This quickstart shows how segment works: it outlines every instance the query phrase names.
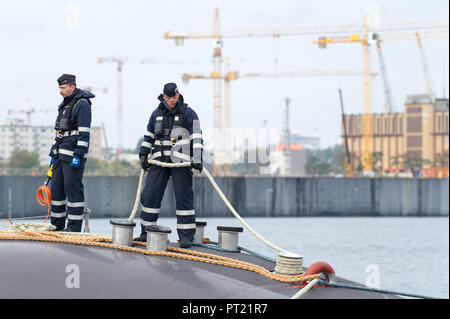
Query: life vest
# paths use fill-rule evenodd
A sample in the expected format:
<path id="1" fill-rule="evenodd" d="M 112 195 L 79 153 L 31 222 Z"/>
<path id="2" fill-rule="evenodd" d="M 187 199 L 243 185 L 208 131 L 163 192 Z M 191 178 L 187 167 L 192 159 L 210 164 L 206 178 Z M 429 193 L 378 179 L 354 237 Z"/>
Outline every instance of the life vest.
<path id="1" fill-rule="evenodd" d="M 172 162 L 190 162 L 192 151 L 190 136 L 188 131 L 184 124 L 184 114 L 187 108 L 187 104 L 181 103 L 172 111 L 167 110 L 164 106 L 158 108 L 155 119 L 154 128 L 155 141 L 153 145 L 151 158 L 164 161 L 165 162 L 169 162 L 169 158 Z"/>
<path id="2" fill-rule="evenodd" d="M 55 124 L 55 130 L 60 131 L 63 133 L 69 131 L 74 131 L 78 130 L 78 127 L 76 121 L 72 121 L 72 114 L 76 106 L 80 101 L 84 100 L 91 104 L 90 99 L 80 98 L 79 99 L 73 98 L 68 104 L 60 108 L 59 111 Z"/>

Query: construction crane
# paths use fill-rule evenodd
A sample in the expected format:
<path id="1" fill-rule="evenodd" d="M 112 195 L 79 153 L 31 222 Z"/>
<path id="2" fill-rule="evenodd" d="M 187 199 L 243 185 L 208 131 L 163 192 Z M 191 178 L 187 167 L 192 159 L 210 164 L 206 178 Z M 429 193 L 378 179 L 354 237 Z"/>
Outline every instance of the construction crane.
<path id="1" fill-rule="evenodd" d="M 31 115 L 34 113 L 42 112 L 44 113 L 55 112 L 55 109 L 37 109 L 31 108 L 29 109 L 8 109 L 8 115 L 12 115 L 14 113 L 22 113 L 26 114 L 27 120 L 27 125 L 31 125 Z"/>
<path id="2" fill-rule="evenodd" d="M 377 33 L 373 33 L 373 29 L 369 24 L 369 16 L 364 16 L 363 34 L 354 33 L 349 36 L 343 36 L 321 37 L 317 40 L 312 42 L 318 44 L 320 48 L 326 48 L 327 44 L 334 43 L 361 43 L 363 48 L 363 103 L 362 126 L 362 159 L 364 172 L 373 172 L 373 160 L 372 156 L 373 142 L 372 138 L 373 134 L 372 122 L 370 118 L 371 109 L 371 80 L 370 45 L 375 42 L 379 41 L 400 40 L 409 39 L 405 34 L 389 34 L 381 36 L 379 32 L 384 30 L 393 31 L 405 31 L 427 29 L 445 29 L 437 31 L 437 33 L 427 32 L 431 38 L 436 37 L 448 36 L 448 24 L 438 23 L 410 23 L 410 25 L 393 25 L 388 28 L 380 27 L 376 28 Z"/>
<path id="3" fill-rule="evenodd" d="M 423 70 L 426 88 L 427 89 L 427 93 L 433 100 L 434 102 L 435 96 L 432 83 L 430 71 L 427 62 L 421 39 L 421 36 L 419 32 L 416 32 L 415 35 L 416 37 L 419 50 L 420 57 Z"/>
<path id="4" fill-rule="evenodd" d="M 386 103 L 385 104 L 385 110 L 389 113 L 393 112 L 395 108 L 393 104 L 392 91 L 387 73 L 385 62 L 381 47 L 381 43 L 384 41 L 401 40 L 412 40 L 416 38 L 418 42 L 419 50 L 420 55 L 426 83 L 427 89 L 428 94 L 434 96 L 431 83 L 431 78 L 428 67 L 426 61 L 421 40 L 422 37 L 427 39 L 436 38 L 448 38 L 448 30 L 444 30 L 440 31 L 424 32 L 421 33 L 417 32 L 413 35 L 397 34 L 390 34 L 381 39 L 381 37 L 376 34 L 375 36 L 380 67 L 380 72 L 382 76 L 384 90 Z"/>
<path id="5" fill-rule="evenodd" d="M 361 76 L 362 72 L 357 70 L 326 70 L 302 69 L 304 70 L 269 72 L 248 72 L 228 71 L 223 74 L 212 71 L 210 74 L 188 74 L 186 73 L 182 75 L 183 82 L 187 84 L 190 80 L 197 79 L 211 79 L 215 81 L 224 81 L 225 85 L 224 106 L 225 104 L 225 128 L 227 129 L 231 128 L 231 92 L 230 84 L 231 82 L 241 78 L 268 78 L 291 77 L 312 77 L 335 76 Z M 224 173 L 228 175 L 231 173 L 231 167 L 229 158 L 231 147 L 231 139 L 230 132 L 226 129 L 225 136 L 225 157 L 227 157 L 225 161 L 225 169 L 222 168 L 221 162 L 215 163 L 216 168 L 216 173 Z M 216 147 L 214 152 L 220 152 Z M 377 76 L 375 72 L 372 76 Z M 215 157 L 216 161 L 219 157 Z"/>
<path id="6" fill-rule="evenodd" d="M 384 57 L 382 51 L 381 45 L 381 41 L 378 39 L 376 40 L 377 50 L 380 66 L 380 72 L 382 77 L 385 97 L 385 109 L 387 113 L 392 113 L 394 109 L 392 95 L 392 91 L 387 73 Z"/>
<path id="7" fill-rule="evenodd" d="M 340 104 L 341 108 L 342 120 L 343 130 L 344 140 L 344 144 L 346 155 L 346 156 L 344 160 L 344 172 L 346 177 L 353 177 L 353 172 L 350 153 L 349 150 L 348 143 L 347 130 L 345 116 L 343 100 L 342 94 L 342 90 L 340 88 L 339 90 Z"/>
<path id="8" fill-rule="evenodd" d="M 108 62 L 117 63 L 117 119 L 118 123 L 117 128 L 118 137 L 117 152 L 122 154 L 123 150 L 123 143 L 122 139 L 123 137 L 123 78 L 122 73 L 124 64 L 127 63 L 150 64 L 162 64 L 183 65 L 187 65 L 198 64 L 198 63 L 176 60 L 171 60 L 154 58 L 142 57 L 98 57 L 97 60 L 98 63 Z"/>
<path id="9" fill-rule="evenodd" d="M 253 37 L 267 37 L 278 38 L 282 36 L 313 36 L 329 34 L 339 34 L 363 32 L 364 36 L 363 46 L 365 71 L 363 76 L 365 108 L 370 111 L 370 81 L 370 45 L 369 28 L 366 17 L 362 25 L 349 24 L 347 25 L 323 26 L 311 26 L 284 28 L 265 28 L 246 30 L 232 30 L 221 32 L 219 21 L 219 8 L 216 7 L 214 16 L 213 33 L 200 33 L 167 31 L 164 35 L 164 39 L 174 39 L 177 46 L 183 45 L 185 39 L 214 39 L 213 50 L 214 75 L 216 80 L 214 82 L 214 119 L 215 135 L 214 139 L 215 143 L 214 148 L 214 174 L 222 174 L 220 166 L 216 165 L 216 161 L 220 155 L 216 151 L 221 147 L 222 123 L 222 106 L 219 98 L 220 90 L 217 79 L 220 75 L 222 68 L 222 56 L 223 38 L 230 38 Z M 387 32 L 405 30 L 411 30 L 411 28 L 424 29 L 448 28 L 448 24 L 443 23 L 417 22 L 415 23 L 401 23 L 382 25 L 377 28 L 377 32 Z M 363 124 L 366 129 L 366 135 L 372 130 L 368 126 L 370 122 L 367 118 Z M 369 158 L 367 163 L 372 162 Z"/>

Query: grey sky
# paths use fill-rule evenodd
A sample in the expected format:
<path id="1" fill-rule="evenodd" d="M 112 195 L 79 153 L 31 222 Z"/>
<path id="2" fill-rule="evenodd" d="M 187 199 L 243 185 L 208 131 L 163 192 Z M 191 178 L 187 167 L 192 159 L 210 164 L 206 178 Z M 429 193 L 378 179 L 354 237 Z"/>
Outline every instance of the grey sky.
<path id="1" fill-rule="evenodd" d="M 419 1 L 340 1 L 332 0 L 310 1 L 281 0 L 273 1 L 122 1 L 77 1 L 0 1 L 0 36 L 2 43 L 0 54 L 0 124 L 8 116 L 7 109 L 35 108 L 40 109 L 56 108 L 61 99 L 57 90 L 56 78 L 63 73 L 76 73 L 79 86 L 108 87 L 109 93 L 96 92 L 93 109 L 93 125 L 98 126 L 105 122 L 109 144 L 115 146 L 117 142 L 116 83 L 116 65 L 112 63 L 97 64 L 97 57 L 124 56 L 157 58 L 162 61 L 173 59 L 199 62 L 201 65 L 127 64 L 123 68 L 124 106 L 124 147 L 134 147 L 138 139 L 144 134 L 150 113 L 157 105 L 157 98 L 164 83 L 171 81 L 177 82 L 186 102 L 196 110 L 204 128 L 211 128 L 213 124 L 212 92 L 213 84 L 211 80 L 194 80 L 184 85 L 180 77 L 183 72 L 208 73 L 212 71 L 212 40 L 186 40 L 183 47 L 176 47 L 173 40 L 164 40 L 163 35 L 167 30 L 212 33 L 214 7 L 223 9 L 221 16 L 221 30 L 348 24 L 362 24 L 366 5 L 377 4 L 380 8 L 381 24 L 411 21 L 448 21 L 449 3 L 445 0 Z M 284 108 L 284 97 L 291 96 L 291 130 L 306 135 L 320 134 L 322 147 L 339 143 L 340 115 L 338 88 L 342 88 L 346 113 L 362 113 L 362 80 L 361 76 L 300 78 L 267 78 L 239 79 L 231 84 L 232 126 L 238 128 L 259 128 L 266 119 L 270 128 L 281 128 Z M 291 37 L 224 39 L 223 55 L 230 58 L 231 68 L 243 72 L 285 71 L 289 65 L 307 69 L 327 70 L 362 69 L 362 50 L 360 44 L 334 44 L 321 51 L 312 43 L 312 37 Z M 425 93 L 425 85 L 416 41 L 397 41 L 384 44 L 383 48 L 393 93 L 396 110 L 402 109 L 406 94 Z M 423 40 L 437 98 L 442 96 L 446 84 L 448 97 L 448 39 Z M 373 111 L 382 112 L 385 106 L 380 76 L 373 81 Z M 32 124 L 53 125 L 56 109 L 54 113 L 34 113 L 32 119 Z M 372 48 L 372 71 L 379 72 L 377 54 Z"/>

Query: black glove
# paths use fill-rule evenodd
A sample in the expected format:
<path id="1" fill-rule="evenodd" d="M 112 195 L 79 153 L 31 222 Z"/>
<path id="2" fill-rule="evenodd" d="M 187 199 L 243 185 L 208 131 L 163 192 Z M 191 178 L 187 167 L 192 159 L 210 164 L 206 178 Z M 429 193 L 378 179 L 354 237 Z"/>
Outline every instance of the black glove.
<path id="1" fill-rule="evenodd" d="M 203 163 L 201 162 L 191 162 L 191 168 L 193 168 L 199 171 L 200 172 L 202 172 L 203 168 Z"/>
<path id="2" fill-rule="evenodd" d="M 151 165 L 152 164 L 149 164 L 147 159 L 147 155 L 141 155 L 140 158 L 140 163 L 143 170 L 144 168 L 145 172 L 146 170 L 147 172 Z"/>

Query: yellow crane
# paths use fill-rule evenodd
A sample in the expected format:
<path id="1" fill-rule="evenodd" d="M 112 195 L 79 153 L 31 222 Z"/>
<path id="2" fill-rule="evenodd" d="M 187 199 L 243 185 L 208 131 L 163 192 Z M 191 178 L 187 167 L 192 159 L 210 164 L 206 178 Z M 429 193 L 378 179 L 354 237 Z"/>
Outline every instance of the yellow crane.
<path id="1" fill-rule="evenodd" d="M 190 80 L 199 79 L 211 79 L 215 81 L 223 81 L 225 88 L 224 100 L 225 110 L 225 128 L 227 129 L 231 129 L 231 92 L 230 83 L 240 78 L 261 78 L 296 77 L 312 77 L 335 76 L 361 76 L 362 72 L 357 70 L 328 70 L 302 69 L 302 70 L 267 72 L 248 72 L 228 71 L 222 74 L 214 71 L 209 74 L 201 74 L 197 73 L 191 74 L 186 73 L 182 75 L 183 82 L 187 84 Z M 215 163 L 218 172 L 223 172 L 226 176 L 231 174 L 230 156 L 231 144 L 231 138 L 229 130 L 225 131 L 225 168 L 223 169 L 221 162 L 222 161 Z M 215 152 L 219 152 L 219 156 L 215 158 L 217 160 L 222 158 L 221 150 L 215 147 Z M 376 74 L 371 75 L 375 76 Z"/>
<path id="2" fill-rule="evenodd" d="M 403 33 L 380 35 L 379 33 L 375 33 L 369 25 L 369 17 L 365 15 L 362 35 L 361 33 L 354 33 L 349 36 L 341 36 L 321 37 L 317 40 L 312 42 L 318 44 L 320 48 L 326 48 L 327 44 L 334 43 L 361 43 L 363 50 L 363 103 L 362 126 L 362 154 L 363 172 L 369 172 L 373 171 L 373 160 L 372 156 L 373 142 L 373 131 L 372 122 L 370 118 L 371 108 L 371 76 L 370 47 L 372 43 L 379 41 L 406 40 L 411 39 L 411 35 Z M 381 32 L 384 30 L 393 31 L 397 30 L 401 31 L 405 31 L 427 29 L 439 29 L 433 33 L 432 31 L 424 32 L 422 38 L 431 38 L 448 37 L 448 24 L 438 23 L 429 23 L 423 22 L 421 23 L 410 23 L 410 25 L 392 25 L 388 28 L 378 27 L 376 32 Z M 420 47 L 420 38 L 417 36 L 418 32 L 415 33 Z"/>
<path id="3" fill-rule="evenodd" d="M 309 26 L 282 28 L 260 28 L 244 30 L 234 30 L 222 31 L 220 27 L 219 18 L 220 11 L 217 7 L 214 14 L 213 33 L 200 33 L 167 31 L 164 35 L 164 39 L 174 39 L 177 46 L 182 46 L 185 39 L 213 39 L 213 57 L 214 71 L 213 69 L 214 81 L 213 93 L 214 99 L 214 126 L 215 130 L 214 139 L 214 147 L 215 151 L 221 148 L 222 144 L 222 113 L 220 80 L 223 60 L 222 55 L 223 39 L 228 38 L 257 37 L 268 37 L 277 38 L 283 36 L 315 36 L 329 34 L 342 34 L 363 33 L 363 41 L 359 40 L 363 45 L 363 54 L 365 70 L 363 75 L 364 89 L 364 109 L 370 111 L 370 90 L 371 84 L 370 73 L 370 54 L 371 30 L 365 17 L 363 25 L 351 24 L 328 26 Z M 381 32 L 404 31 L 414 29 L 425 29 L 448 28 L 448 24 L 443 23 L 425 22 L 385 24 L 378 27 L 377 31 Z M 370 122 L 366 119 L 363 125 L 367 137 L 371 131 Z M 214 164 L 213 174 L 221 175 L 223 171 L 220 167 Z M 214 163 L 220 155 L 214 151 Z M 371 159 L 367 159 L 367 163 L 371 163 Z"/>

